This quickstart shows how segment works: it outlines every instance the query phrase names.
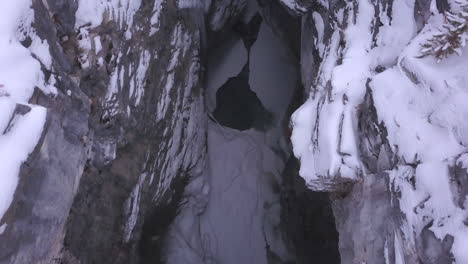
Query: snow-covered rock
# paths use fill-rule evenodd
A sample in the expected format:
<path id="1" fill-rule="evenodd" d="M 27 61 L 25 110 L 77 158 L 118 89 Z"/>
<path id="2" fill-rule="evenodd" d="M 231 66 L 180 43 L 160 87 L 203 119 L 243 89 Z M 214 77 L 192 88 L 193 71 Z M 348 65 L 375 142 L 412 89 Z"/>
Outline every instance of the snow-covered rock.
<path id="1" fill-rule="evenodd" d="M 417 1 L 362 1 L 336 2 L 321 10 L 311 10 L 303 17 L 302 70 L 304 83 L 310 97 L 292 116 L 294 128 L 292 138 L 295 156 L 301 161 L 300 173 L 311 189 L 336 193 L 333 205 L 339 233 L 342 263 L 453 263 L 468 263 L 466 251 L 468 235 L 466 200 L 466 175 L 463 159 L 466 150 L 466 106 L 468 83 L 468 58 L 463 49 L 460 56 L 453 54 L 438 63 L 438 58 L 420 56 L 422 46 L 443 24 L 443 16 L 436 7 Z"/>
<path id="2" fill-rule="evenodd" d="M 160 235 L 158 230 L 146 231 L 142 238 L 142 230 L 155 212 L 170 211 L 180 202 L 177 197 L 183 190 L 185 180 L 204 162 L 206 119 L 201 82 L 201 45 L 204 11 L 197 5 L 178 6 L 172 1 L 141 1 L 137 0 L 115 1 L 15 1 L 5 0 L 0 5 L 1 24 L 0 29 L 0 159 L 0 263 L 127 263 L 152 254 L 153 250 L 138 249 L 139 241 Z"/>
<path id="3" fill-rule="evenodd" d="M 238 18 L 242 16 L 243 12 L 246 8 L 249 0 L 210 0 L 211 3 L 210 8 L 210 12 L 208 18 L 208 23 L 211 29 L 215 31 L 218 31 L 235 22 Z"/>
<path id="4" fill-rule="evenodd" d="M 280 0 L 281 4 L 282 4 L 292 12 L 299 15 L 305 14 L 312 6 L 314 3 L 314 1 L 312 0 Z"/>

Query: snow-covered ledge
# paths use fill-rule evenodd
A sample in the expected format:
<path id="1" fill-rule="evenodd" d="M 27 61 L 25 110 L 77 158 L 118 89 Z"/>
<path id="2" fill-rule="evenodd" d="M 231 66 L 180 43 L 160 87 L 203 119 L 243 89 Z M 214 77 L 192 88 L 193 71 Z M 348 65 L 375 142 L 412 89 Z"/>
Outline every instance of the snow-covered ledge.
<path id="1" fill-rule="evenodd" d="M 299 15 L 301 15 L 307 12 L 311 7 L 315 1 L 316 0 L 280 0 L 280 3 L 284 6 L 290 11 L 294 14 Z"/>
<path id="2" fill-rule="evenodd" d="M 310 74 L 311 83 L 305 83 L 310 98 L 292 115 L 291 122 L 293 126 L 292 141 L 295 155 L 301 162 L 300 174 L 312 190 L 333 192 L 346 190 L 352 182 L 356 182 L 368 172 L 361 159 L 360 146 L 364 137 L 358 131 L 359 109 L 374 77 L 399 62 L 400 68 L 404 70 L 410 60 L 405 61 L 403 51 L 417 34 L 422 25 L 417 23 L 415 16 L 415 1 L 389 1 L 378 3 L 367 0 L 333 4 L 329 2 L 318 1 L 315 5 L 320 6 L 320 11 L 308 10 L 304 1 L 282 0 L 283 4 L 294 11 L 308 12 L 303 18 L 303 31 L 313 36 L 303 36 L 302 58 L 314 61 L 303 61 L 303 74 Z M 433 19 L 429 23 L 440 23 L 441 15 Z M 439 14 L 433 2 L 432 10 L 433 14 Z M 379 109 L 379 116 L 386 114 Z M 313 57 L 306 54 L 313 53 Z M 316 70 L 307 69 L 316 67 Z M 394 83 L 388 79 L 389 84 Z"/>
<path id="3" fill-rule="evenodd" d="M 0 16 L 3 20 L 0 24 L 0 162 L 0 229 L 4 231 L 6 226 L 1 222 L 4 215 L 11 204 L 19 181 L 18 175 L 22 164 L 26 161 L 29 155 L 34 149 L 41 136 L 46 119 L 47 112 L 46 108 L 28 103 L 36 87 L 48 94 L 56 94 L 56 89 L 53 85 L 54 77 L 46 81 L 41 70 L 41 63 L 47 70 L 51 70 L 51 59 L 48 49 L 48 43 L 39 39 L 31 28 L 33 21 L 33 11 L 30 7 L 32 1 L 23 0 L 19 1 L 0 1 Z M 32 40 L 28 50 L 20 43 L 28 37 Z"/>
<path id="4" fill-rule="evenodd" d="M 376 40 L 373 31 L 375 15 L 374 5 L 368 1 L 359 1 L 358 5 L 354 5 L 350 2 L 329 13 L 337 22 L 326 26 L 331 28 L 325 28 L 323 21 L 328 19 L 326 15 L 314 11 L 310 14 L 311 20 L 303 19 L 314 24 L 316 34 L 311 49 L 315 49 L 319 57 L 316 62 L 320 64 L 313 82 L 309 88 L 309 99 L 292 116 L 293 133 L 291 137 L 295 155 L 301 162 L 300 175 L 305 179 L 308 186 L 314 191 L 346 191 L 350 184 L 359 180 L 366 172 L 360 159 L 359 146 L 359 136 L 357 131 L 358 109 L 364 98 L 368 79 L 375 73 L 374 69 L 378 66 L 384 64 L 389 64 L 396 60 L 399 52 L 415 33 L 415 25 L 410 21 L 414 10 L 405 7 L 395 11 L 395 23 L 389 27 L 389 19 L 382 18 L 381 33 Z M 398 40 L 389 39 L 396 31 L 400 32 Z M 379 47 L 375 45 L 375 41 L 385 42 L 386 46 Z"/>

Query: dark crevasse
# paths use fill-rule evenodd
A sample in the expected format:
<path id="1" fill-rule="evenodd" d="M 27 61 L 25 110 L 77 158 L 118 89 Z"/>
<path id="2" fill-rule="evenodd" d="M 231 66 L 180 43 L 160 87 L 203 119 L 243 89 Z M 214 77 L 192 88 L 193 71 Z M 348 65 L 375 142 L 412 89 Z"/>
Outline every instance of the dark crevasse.
<path id="1" fill-rule="evenodd" d="M 265 108 L 255 92 L 252 91 L 249 83 L 250 71 L 250 54 L 251 48 L 257 39 L 260 28 L 263 21 L 262 16 L 257 12 L 248 23 L 238 22 L 234 27 L 234 34 L 237 34 L 242 40 L 247 51 L 247 61 L 238 75 L 229 78 L 216 92 L 216 107 L 213 113 L 213 121 L 218 122 L 224 126 L 240 130 L 246 130 L 252 128 L 263 130 L 270 126 L 273 120 L 272 114 Z"/>
<path id="2" fill-rule="evenodd" d="M 266 110 L 254 91 L 250 90 L 249 79 L 249 64 L 247 63 L 243 68 L 241 72 L 236 76 L 228 79 L 216 92 L 216 107 L 213 113 L 213 121 L 218 122 L 224 126 L 239 130 L 246 130 L 252 128 L 264 130 L 272 123 L 272 114 L 267 110 Z"/>
<path id="3" fill-rule="evenodd" d="M 338 233 L 336 229 L 333 213 L 330 200 L 328 193 L 314 192 L 307 188 L 303 179 L 298 174 L 299 164 L 295 158 L 290 158 L 287 163 L 283 175 L 283 182 L 281 194 L 281 202 L 282 208 L 281 215 L 284 231 L 287 235 L 292 250 L 296 258 L 296 263 L 325 263 L 327 264 L 340 263 L 340 257 L 338 249 Z"/>
<path id="4" fill-rule="evenodd" d="M 243 17 L 232 27 L 232 31 L 223 33 L 225 41 L 216 43 L 216 48 L 209 51 L 208 56 L 206 88 L 206 104 L 210 119 L 208 126 L 208 159 L 204 170 L 192 179 L 186 188 L 179 213 L 164 239 L 163 262 L 171 263 L 339 263 L 338 239 L 328 194 L 310 192 L 298 174 L 298 164 L 293 156 L 289 140 L 289 117 L 303 100 L 303 89 L 300 83 L 299 61 L 293 48 L 297 39 L 283 37 L 289 34 L 274 25 L 294 21 L 286 15 L 274 18 L 271 10 L 250 3 Z"/>

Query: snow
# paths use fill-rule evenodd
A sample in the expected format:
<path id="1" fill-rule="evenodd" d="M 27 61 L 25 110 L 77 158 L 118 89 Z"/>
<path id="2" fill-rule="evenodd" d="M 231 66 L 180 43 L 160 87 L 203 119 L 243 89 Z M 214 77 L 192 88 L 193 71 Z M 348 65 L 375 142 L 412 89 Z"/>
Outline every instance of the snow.
<path id="1" fill-rule="evenodd" d="M 166 70 L 167 73 L 166 82 L 162 91 L 161 99 L 158 102 L 157 107 L 156 120 L 160 120 L 164 118 L 168 109 L 171 98 L 170 98 L 172 90 L 173 90 L 175 81 L 175 72 L 174 70 L 181 58 L 185 57 L 187 53 L 188 48 L 191 44 L 191 36 L 182 24 L 178 23 L 175 27 L 172 33 L 171 38 L 171 46 L 173 50 L 171 54 L 170 62 Z M 189 84 L 185 87 L 191 87 Z"/>
<path id="2" fill-rule="evenodd" d="M 454 236 L 454 244 L 452 250 L 456 263 L 468 263 L 468 254 L 466 247 L 468 240 L 468 229 L 463 223 L 467 213 L 455 204 L 450 184 L 449 166 L 453 166 L 454 160 L 459 154 L 466 152 L 468 140 L 466 120 L 468 116 L 468 108 L 465 103 L 468 96 L 468 78 L 466 74 L 468 70 L 468 51 L 467 47 L 461 56 L 453 55 L 437 64 L 436 58 L 417 58 L 421 44 L 430 34 L 433 25 L 429 24 L 405 49 L 399 58 L 397 65 L 375 76 L 371 84 L 379 118 L 387 127 L 388 138 L 392 146 L 399 146 L 394 151 L 408 163 L 419 163 L 416 170 L 408 172 L 414 174 L 416 185 L 414 189 L 407 181 L 401 178 L 399 170 L 390 176 L 396 183 L 402 194 L 400 207 L 407 217 L 408 233 L 412 232 L 411 227 L 418 233 L 430 218 L 436 223 L 430 228 L 441 241 L 447 234 Z M 438 23 L 435 18 L 431 23 Z"/>
<path id="3" fill-rule="evenodd" d="M 16 102 L 26 102 L 32 94 L 35 86 L 30 84 L 35 84 L 40 87 L 45 88 L 44 77 L 41 71 L 41 67 L 39 62 L 31 56 L 31 51 L 30 51 L 22 46 L 17 39 L 11 39 L 12 36 L 0 36 L 0 83 L 3 87 L 1 89 L 9 95 L 10 99 Z M 48 52 L 46 49 L 44 52 Z"/>
<path id="4" fill-rule="evenodd" d="M 103 59 L 100 53 L 102 46 L 101 38 L 93 29 L 101 25 L 104 18 L 115 21 L 121 30 L 124 30 L 124 35 L 127 40 L 131 39 L 133 31 L 138 30 L 138 26 L 134 24 L 134 19 L 142 4 L 141 0 L 112 0 L 108 1 L 78 0 L 78 8 L 75 15 L 76 19 L 75 27 L 79 32 L 79 44 L 81 52 L 79 60 L 83 68 L 89 67 L 94 60 L 97 60 L 98 65 L 103 65 Z M 144 85 L 149 64 L 151 59 L 156 59 L 158 55 L 146 50 L 137 51 L 142 54 L 139 60 L 132 64 L 122 66 L 122 59 L 130 53 L 133 49 L 129 48 L 126 53 L 120 52 L 113 58 L 118 66 L 112 69 L 110 80 L 106 94 L 105 100 L 106 108 L 105 116 L 114 116 L 121 112 L 130 114 L 129 106 L 125 107 L 121 105 L 121 91 L 124 85 L 128 85 L 130 90 L 128 94 L 130 103 L 133 107 L 139 105 L 144 94 Z M 159 28 L 159 20 L 165 0 L 157 0 L 154 4 L 150 20 L 151 26 L 150 36 L 157 32 Z"/>
<path id="5" fill-rule="evenodd" d="M 324 22 L 321 15 L 317 12 L 313 12 L 312 15 L 315 25 L 317 32 L 317 36 L 316 40 L 314 44 L 317 45 L 320 56 L 323 56 L 325 50 L 325 46 L 323 43 L 324 31 L 325 27 Z"/>
<path id="6" fill-rule="evenodd" d="M 74 25 L 78 28 L 88 25 L 92 28 L 99 26 L 102 23 L 104 16 L 109 16 L 109 18 L 120 23 L 121 28 L 124 24 L 131 28 L 135 14 L 141 6 L 141 0 L 109 0 L 105 1 L 101 0 L 78 0 L 78 8 L 75 15 L 76 19 L 76 24 Z"/>
<path id="7" fill-rule="evenodd" d="M 384 249 L 384 256 L 385 264 L 391 264 L 389 254 L 388 244 L 388 240 L 385 240 Z"/>
<path id="8" fill-rule="evenodd" d="M 338 169 L 333 160 L 336 160 L 337 156 L 332 156 L 327 152 L 329 140 L 325 140 L 321 141 L 323 150 L 322 154 L 316 152 L 317 148 L 317 142 L 320 136 L 335 135 L 336 139 L 336 127 L 332 127 L 328 126 L 328 121 L 325 117 L 324 121 L 316 120 L 320 113 L 320 107 L 324 103 L 320 96 L 324 96 L 326 85 L 331 78 L 333 70 L 336 64 L 336 58 L 338 55 L 339 34 L 336 30 L 332 35 L 328 48 L 325 52 L 323 61 L 319 69 L 320 74 L 317 83 L 317 87 L 310 87 L 311 91 L 311 97 L 298 109 L 294 113 L 291 118 L 292 123 L 294 128 L 292 133 L 291 140 L 294 154 L 298 159 L 302 161 L 299 173 L 305 179 L 307 183 L 318 179 L 319 175 L 329 175 L 329 168 L 333 168 Z M 318 128 L 322 132 L 318 136 Z"/>
<path id="9" fill-rule="evenodd" d="M 95 49 L 94 47 L 94 49 L 96 54 L 98 54 L 102 49 L 102 44 L 100 38 L 100 36 L 96 36 L 93 41 Z"/>
<path id="10" fill-rule="evenodd" d="M 205 9 L 205 0 L 178 0 L 178 8 L 182 9 L 189 8 L 200 8 Z"/>
<path id="11" fill-rule="evenodd" d="M 158 172 L 159 176 L 152 183 L 156 190 L 154 191 L 153 200 L 157 201 L 170 190 L 170 186 L 175 176 L 174 172 L 178 171 L 182 168 L 192 168 L 191 172 L 197 169 L 193 168 L 195 160 L 195 166 L 199 166 L 200 160 L 205 151 L 205 139 L 206 117 L 203 104 L 204 98 L 199 94 L 194 94 L 194 89 L 198 89 L 200 84 L 199 75 L 201 68 L 200 61 L 192 58 L 198 58 L 198 51 L 195 49 L 191 49 L 193 42 L 199 36 L 191 34 L 184 24 L 178 22 L 175 26 L 171 35 L 171 53 L 170 62 L 166 69 L 165 79 L 161 78 L 161 87 L 163 88 L 157 103 L 157 110 L 154 116 L 156 122 L 164 121 L 164 129 L 162 137 L 169 139 L 161 147 L 161 152 L 163 152 L 155 165 L 163 169 Z M 179 77 L 177 68 L 181 66 L 181 61 L 188 62 L 182 66 L 188 69 L 187 77 Z M 166 116 L 170 108 L 170 117 Z M 149 178 L 153 178 L 152 174 Z"/>
<path id="12" fill-rule="evenodd" d="M 323 24 L 319 14 L 312 14 L 318 34 L 316 46 L 320 54 L 324 54 L 315 87 L 311 87 L 310 99 L 293 114 L 292 119 L 294 129 L 291 139 L 293 143 L 295 157 L 301 160 L 300 174 L 308 183 L 320 182 L 322 178 L 332 178 L 339 177 L 355 180 L 364 174 L 358 151 L 357 118 L 357 110 L 362 101 L 366 91 L 366 82 L 376 73 L 372 70 L 379 65 L 384 66 L 396 62 L 398 55 L 415 34 L 415 25 L 413 17 L 413 4 L 403 0 L 394 2 L 393 22 L 390 27 L 390 21 L 382 15 L 382 25 L 376 40 L 378 46 L 373 46 L 371 28 L 374 16 L 374 7 L 369 1 L 360 0 L 354 24 L 352 14 L 348 19 L 349 26 L 344 30 L 344 38 L 346 46 L 342 53 L 342 63 L 337 65 L 337 57 L 340 52 L 338 44 L 340 36 L 335 30 L 329 43 L 321 43 Z M 348 4 L 347 8 L 354 8 L 352 4 Z M 326 50 L 323 44 L 327 44 Z"/>
<path id="13" fill-rule="evenodd" d="M 148 68 L 150 64 L 150 60 L 158 57 L 148 51 L 143 49 L 140 53 L 139 60 L 133 64 L 131 64 L 127 67 L 121 65 L 116 67 L 111 74 L 105 98 L 107 106 L 106 110 L 108 115 L 113 116 L 122 111 L 119 107 L 120 102 L 118 97 L 121 95 L 121 91 L 128 80 L 129 86 L 129 92 L 128 94 L 131 104 L 135 106 L 139 105 L 144 94 L 144 87 Z M 122 53 L 118 53 L 116 61 L 118 66 L 124 56 Z"/>
<path id="14" fill-rule="evenodd" d="M 429 228 L 441 241 L 448 234 L 454 236 L 454 244 L 452 248 L 452 252 L 457 263 L 466 263 L 468 256 L 466 250 L 466 245 L 468 237 L 468 228 L 462 223 L 468 214 L 454 204 L 450 184 L 448 172 L 448 163 L 443 161 L 441 162 L 427 162 L 418 166 L 416 170 L 410 167 L 400 167 L 390 173 L 390 179 L 394 186 L 394 192 L 401 192 L 400 207 L 406 218 L 406 222 L 402 228 L 406 235 L 409 241 L 413 240 L 413 233 L 419 234 L 424 226 L 433 220 L 434 224 Z M 410 176 L 415 176 L 415 189 L 411 186 L 408 180 Z"/>
<path id="15" fill-rule="evenodd" d="M 33 20 L 30 0 L 5 0 L 0 2 L 0 16 L 3 20 L 0 24 L 0 129 L 1 133 L 0 138 L 0 193 L 0 221 L 11 204 L 18 182 L 18 176 L 22 163 L 26 161 L 29 155 L 34 149 L 41 135 L 46 118 L 46 110 L 44 107 L 27 104 L 36 86 L 46 93 L 53 93 L 57 91 L 51 83 L 46 83 L 41 68 L 41 62 L 46 68 L 51 69 L 51 60 L 47 42 L 39 39 L 30 27 Z M 30 49 L 23 47 L 20 42 L 27 35 L 33 40 Z M 24 109 L 31 109 L 22 115 L 15 112 L 15 108 L 22 104 Z"/>
<path id="16" fill-rule="evenodd" d="M 145 50 L 141 54 L 138 66 L 136 70 L 136 75 L 131 81 L 132 85 L 134 82 L 134 87 L 136 87 L 135 91 L 131 90 L 130 91 L 130 95 L 132 95 L 136 98 L 135 101 L 135 105 L 138 105 L 140 102 L 144 92 L 144 83 L 147 71 L 150 63 L 150 59 L 152 58 L 151 53 Z"/>
<path id="17" fill-rule="evenodd" d="M 15 118 L 6 130 L 6 133 L 0 136 L 0 160 L 4 161 L 0 167 L 0 185 L 2 189 L 0 193 L 0 217 L 4 214 L 12 202 L 14 193 L 18 182 L 18 174 L 22 163 L 25 162 L 29 155 L 33 150 L 41 135 L 43 126 L 44 126 L 46 117 L 46 109 L 42 107 L 34 106 L 29 113 L 23 116 Z M 0 109 L 10 108 L 7 101 L 7 107 L 4 106 L 4 103 L 7 99 L 2 98 L 0 102 Z"/>
<path id="18" fill-rule="evenodd" d="M 106 112 L 109 116 L 113 116 L 117 114 L 118 112 L 118 107 L 119 101 L 117 100 L 117 96 L 121 86 L 123 84 L 123 80 L 120 78 L 124 75 L 120 72 L 125 71 L 125 68 L 116 66 L 110 77 L 110 79 L 106 93 L 105 100 L 108 105 L 108 107 L 106 107 Z M 118 66 L 122 57 L 122 53 L 119 53 L 116 61 Z"/>
<path id="19" fill-rule="evenodd" d="M 394 236 L 394 240 L 395 256 L 395 264 L 405 264 L 404 253 L 403 255 L 402 249 L 402 243 L 400 237 L 395 232 Z"/>
<path id="20" fill-rule="evenodd" d="M 7 224 L 4 224 L 0 226 L 0 234 L 1 236 L 4 232 L 7 226 Z"/>
<path id="21" fill-rule="evenodd" d="M 372 62 L 373 57 L 369 55 L 372 36 L 370 32 L 374 10 L 373 6 L 368 1 L 361 1 L 360 8 L 355 24 L 351 24 L 346 30 L 345 35 L 346 47 L 341 65 L 336 65 L 337 39 L 339 35 L 333 35 L 330 46 L 320 70 L 322 79 L 318 80 L 318 86 L 313 88 L 312 95 L 308 103 L 295 112 L 292 118 L 294 129 L 292 139 L 295 156 L 301 160 L 300 174 L 308 182 L 318 181 L 320 177 L 334 177 L 339 176 L 344 178 L 355 179 L 361 174 L 361 166 L 357 149 L 356 125 L 354 119 L 357 107 L 362 101 L 365 91 L 365 84 L 370 72 L 369 66 Z M 318 31 L 323 31 L 322 24 L 318 23 Z M 327 91 L 329 84 L 333 87 L 331 92 Z M 316 90 L 319 94 L 314 94 Z"/>
<path id="22" fill-rule="evenodd" d="M 141 189 L 147 175 L 146 173 L 142 173 L 139 178 L 137 183 L 127 199 L 125 203 L 125 212 L 127 215 L 127 220 L 124 227 L 124 241 L 129 243 L 134 228 L 137 222 L 139 214 L 139 209 L 141 193 Z"/>
<path id="23" fill-rule="evenodd" d="M 49 53 L 49 46 L 46 40 L 42 40 L 39 38 L 34 38 L 29 49 L 39 60 L 45 67 L 47 70 L 51 70 L 52 64 L 52 59 Z"/>
<path id="24" fill-rule="evenodd" d="M 76 25 L 79 27 L 87 24 L 88 23 L 95 27 L 101 24 L 103 19 L 104 5 L 104 1 L 82 0 L 78 1 L 78 7 L 77 11 L 75 15 L 76 19 Z"/>
<path id="25" fill-rule="evenodd" d="M 164 1 L 166 0 L 155 0 L 155 2 L 153 8 L 152 15 L 150 21 L 151 25 L 150 36 L 154 35 L 158 30 L 159 32 L 160 22 L 160 16 L 162 11 L 164 7 Z"/>
<path id="26" fill-rule="evenodd" d="M 78 8 L 75 14 L 76 20 L 75 27 L 79 32 L 79 45 L 81 52 L 79 60 L 83 68 L 86 68 L 90 66 L 90 60 L 87 55 L 91 52 L 97 54 L 101 48 L 101 43 L 99 38 L 95 33 L 91 33 L 93 29 L 102 24 L 104 18 L 115 21 L 124 32 L 124 36 L 128 40 L 132 38 L 132 32 L 135 28 L 133 25 L 135 15 L 141 6 L 141 0 L 88 0 L 78 0 Z"/>
<path id="27" fill-rule="evenodd" d="M 434 58 L 418 59 L 420 45 L 428 36 L 427 28 L 407 46 L 398 60 L 397 66 L 393 67 L 374 77 L 371 84 L 379 118 L 386 125 L 390 141 L 398 147 L 398 152 L 407 162 L 422 161 L 440 161 L 454 156 L 463 151 L 467 142 L 468 128 L 465 121 L 468 116 L 468 109 L 465 103 L 468 93 L 468 78 L 466 74 L 468 67 L 466 63 L 468 56 L 453 56 L 437 64 Z"/>
<path id="28" fill-rule="evenodd" d="M 299 4 L 298 4 L 296 0 L 280 0 L 281 3 L 290 9 L 294 11 L 303 13 L 307 11 L 307 9 L 302 6 Z"/>

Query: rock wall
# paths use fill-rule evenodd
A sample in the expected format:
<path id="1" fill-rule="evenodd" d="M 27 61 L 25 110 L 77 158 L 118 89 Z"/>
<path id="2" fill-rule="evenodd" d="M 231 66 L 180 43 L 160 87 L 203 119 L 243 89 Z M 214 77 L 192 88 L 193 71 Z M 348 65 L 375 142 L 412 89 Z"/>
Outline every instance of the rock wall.
<path id="1" fill-rule="evenodd" d="M 457 12 L 460 3 L 453 1 L 369 1 L 317 1 L 309 5 L 304 1 L 283 1 L 294 13 L 302 15 L 302 79 L 308 93 L 308 99 L 293 115 L 292 120 L 294 128 L 292 138 L 295 154 L 301 164 L 300 173 L 311 190 L 331 192 L 339 238 L 341 263 L 466 263 L 468 259 L 465 248 L 468 237 L 466 194 L 463 190 L 466 172 L 464 168 L 465 138 L 465 125 L 458 120 L 466 115 L 465 108 L 457 101 L 466 98 L 468 83 L 463 75 L 468 70 L 466 46 L 459 55 L 453 54 L 442 60 L 421 54 L 422 44 L 447 22 L 443 11 Z"/>
<path id="2" fill-rule="evenodd" d="M 28 49 L 29 34 L 47 42 L 52 65 L 49 69 L 43 67 L 44 76 L 55 79 L 56 94 L 47 94 L 37 89 L 28 103 L 47 108 L 47 120 L 40 139 L 33 152 L 21 167 L 18 184 L 10 207 L 1 219 L 2 231 L 0 235 L 0 263 L 137 263 L 138 259 L 155 258 L 154 248 L 149 250 L 140 246 L 142 240 L 156 241 L 175 215 L 179 197 L 188 178 L 197 173 L 204 160 L 206 119 L 201 81 L 203 76 L 201 49 L 204 29 L 204 7 L 196 3 L 183 4 L 179 1 L 85 1 L 35 1 L 17 4 L 31 5 L 31 23 L 24 22 L 16 29 L 28 28 L 21 43 Z M 154 221 L 154 211 L 163 212 L 166 219 L 158 219 L 160 228 L 145 227 L 145 223 Z M 147 232 L 141 236 L 143 227 Z"/>

